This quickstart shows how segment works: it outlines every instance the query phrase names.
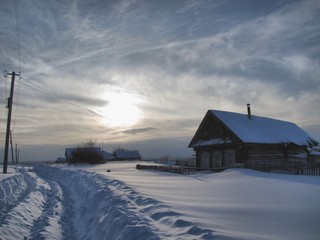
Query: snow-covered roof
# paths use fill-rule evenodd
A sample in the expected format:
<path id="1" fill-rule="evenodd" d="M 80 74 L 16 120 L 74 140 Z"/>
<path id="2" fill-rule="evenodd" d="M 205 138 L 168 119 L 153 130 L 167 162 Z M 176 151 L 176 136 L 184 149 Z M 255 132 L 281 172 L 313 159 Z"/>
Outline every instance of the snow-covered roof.
<path id="1" fill-rule="evenodd" d="M 114 152 L 114 153 L 117 159 L 139 159 L 141 158 L 140 155 L 139 151 L 135 150 L 131 150 L 133 151 L 123 149 L 119 149 Z"/>
<path id="2" fill-rule="evenodd" d="M 273 119 L 269 118 L 256 116 L 252 115 L 250 120 L 246 114 L 244 114 L 215 110 L 211 110 L 212 114 L 213 114 L 219 119 L 231 130 L 244 142 L 249 143 L 293 143 L 299 145 L 309 145 L 311 141 L 315 141 L 311 137 L 294 123 Z"/>

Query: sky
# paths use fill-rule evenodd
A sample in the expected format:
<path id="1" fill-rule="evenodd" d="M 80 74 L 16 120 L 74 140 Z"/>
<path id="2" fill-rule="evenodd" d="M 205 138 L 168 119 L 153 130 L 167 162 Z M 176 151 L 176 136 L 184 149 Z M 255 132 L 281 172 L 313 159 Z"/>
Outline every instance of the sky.
<path id="1" fill-rule="evenodd" d="M 16 78 L 12 118 L 13 143 L 18 145 L 21 160 L 51 160 L 64 155 L 64 148 L 79 145 L 91 139 L 110 153 L 116 147 L 138 149 L 144 158 L 163 157 L 192 157 L 193 151 L 187 147 L 207 110 L 212 109 L 246 113 L 246 104 L 251 103 L 251 114 L 294 122 L 314 138 L 320 141 L 320 0 L 285 1 L 177 0 L 173 1 L 133 0 L 114 1 L 102 0 L 21 1 L 0 0 L 0 70 L 0 97 L 2 110 L 0 114 L 1 145 L 3 149 L 7 114 L 6 99 L 9 95 L 11 76 L 5 77 L 5 72 L 21 72 L 21 78 Z"/>

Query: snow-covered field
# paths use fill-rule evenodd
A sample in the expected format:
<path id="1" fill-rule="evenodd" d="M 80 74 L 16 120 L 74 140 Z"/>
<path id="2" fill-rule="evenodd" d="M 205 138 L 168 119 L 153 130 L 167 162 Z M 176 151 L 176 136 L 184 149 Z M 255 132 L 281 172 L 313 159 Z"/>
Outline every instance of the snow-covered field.
<path id="1" fill-rule="evenodd" d="M 175 174 L 134 169 L 137 162 L 111 163 L 94 166 L 70 166 L 66 165 L 52 166 L 41 165 L 9 168 L 10 174 L 0 174 L 0 239 L 59 239 L 127 239 L 250 239 L 254 240 L 265 239 L 316 240 L 320 239 L 320 177 L 300 176 L 264 173 L 243 169 L 231 169 L 220 173 L 184 176 Z"/>

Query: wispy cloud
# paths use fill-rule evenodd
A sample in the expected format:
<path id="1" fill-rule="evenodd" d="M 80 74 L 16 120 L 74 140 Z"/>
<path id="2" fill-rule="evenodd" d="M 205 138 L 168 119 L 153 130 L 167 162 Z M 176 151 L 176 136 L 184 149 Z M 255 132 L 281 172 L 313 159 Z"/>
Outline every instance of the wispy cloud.
<path id="1" fill-rule="evenodd" d="M 314 127 L 319 119 L 319 96 L 320 54 L 319 38 L 320 20 L 319 13 L 320 5 L 318 0 L 290 1 L 267 1 L 263 2 L 249 1 L 134 1 L 95 1 L 20 1 L 21 55 L 22 83 L 17 82 L 16 115 L 16 133 L 19 141 L 32 144 L 53 143 L 74 144 L 89 138 L 103 139 L 109 143 L 140 142 L 157 137 L 168 138 L 191 138 L 207 109 L 218 109 L 241 112 L 245 110 L 246 103 L 251 102 L 253 114 L 279 118 Z M 99 112 L 112 103 L 111 95 L 119 92 L 130 94 L 141 101 L 132 104 L 139 110 L 139 120 L 131 127 L 111 127 Z M 0 16 L 2 27 L 0 31 L 1 45 L 1 66 L 14 70 L 19 66 L 16 51 L 16 39 L 14 9 L 10 0 L 5 0 Z M 8 89 L 8 80 L 1 79 L 0 89 Z M 39 91 L 34 84 L 58 97 Z M 0 92 L 4 100 L 8 90 Z"/>
<path id="2" fill-rule="evenodd" d="M 121 130 L 120 133 L 128 134 L 132 134 L 134 135 L 136 134 L 148 132 L 156 130 L 156 128 L 152 127 L 147 127 L 145 128 L 137 128 L 129 129 Z M 117 134 L 117 132 L 114 133 Z"/>

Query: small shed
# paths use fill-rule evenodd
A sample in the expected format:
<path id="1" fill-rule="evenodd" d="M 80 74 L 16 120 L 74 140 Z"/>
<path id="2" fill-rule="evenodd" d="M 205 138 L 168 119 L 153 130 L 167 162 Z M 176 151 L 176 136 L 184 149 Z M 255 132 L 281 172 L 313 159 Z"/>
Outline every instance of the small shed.
<path id="1" fill-rule="evenodd" d="M 308 148 L 319 144 L 294 123 L 263 117 L 251 115 L 250 105 L 248 105 L 248 113 L 244 114 L 215 110 L 208 110 L 189 145 L 189 148 L 193 148 L 196 154 L 196 166 L 206 168 L 225 168 L 241 166 L 241 165 L 252 166 L 262 165 L 267 166 L 279 166 L 280 169 L 283 164 L 296 163 L 307 164 L 309 152 Z"/>

